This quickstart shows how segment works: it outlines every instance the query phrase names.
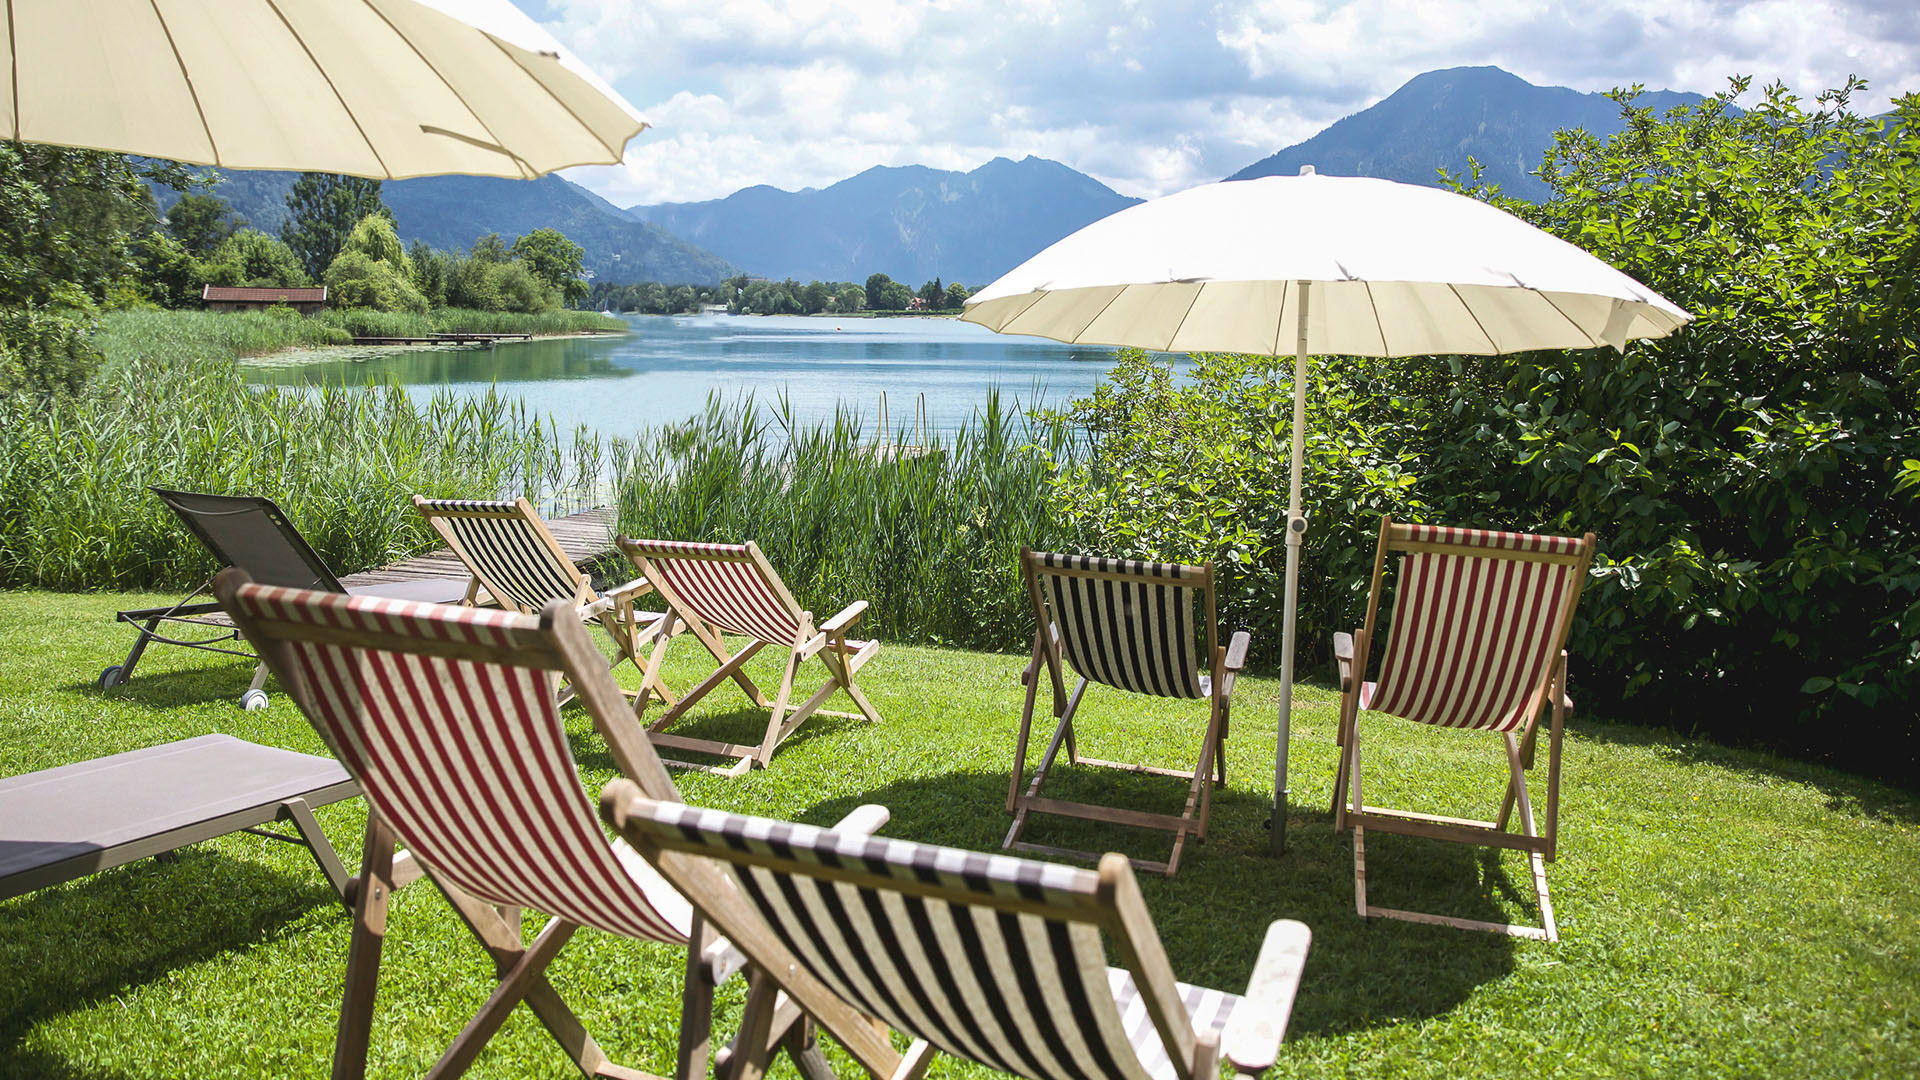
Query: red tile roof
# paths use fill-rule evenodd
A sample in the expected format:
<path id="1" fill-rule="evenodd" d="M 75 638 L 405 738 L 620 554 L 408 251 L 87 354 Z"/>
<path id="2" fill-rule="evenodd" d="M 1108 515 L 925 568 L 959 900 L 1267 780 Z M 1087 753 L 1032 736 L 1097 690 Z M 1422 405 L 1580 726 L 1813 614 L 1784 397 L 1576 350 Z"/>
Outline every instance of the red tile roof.
<path id="1" fill-rule="evenodd" d="M 203 290 L 203 301 L 229 301 L 271 303 L 302 303 L 325 302 L 327 291 L 325 287 L 295 288 L 225 287 L 206 285 Z"/>

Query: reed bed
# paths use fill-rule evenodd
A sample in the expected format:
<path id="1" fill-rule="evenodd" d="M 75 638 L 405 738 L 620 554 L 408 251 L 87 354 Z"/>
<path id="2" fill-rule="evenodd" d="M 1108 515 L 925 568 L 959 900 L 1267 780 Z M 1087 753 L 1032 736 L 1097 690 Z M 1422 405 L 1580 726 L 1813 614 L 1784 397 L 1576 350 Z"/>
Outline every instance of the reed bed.
<path id="1" fill-rule="evenodd" d="M 111 365 L 140 360 L 171 362 L 258 356 L 287 349 L 349 344 L 352 336 L 343 329 L 286 311 L 219 313 L 203 311 L 147 310 L 115 310 L 102 315 L 96 340 Z"/>
<path id="2" fill-rule="evenodd" d="M 340 331 L 348 336 L 397 337 L 420 337 L 435 333 L 453 332 L 559 334 L 588 332 L 623 331 L 628 325 L 622 320 L 606 317 L 595 312 L 568 310 L 530 313 L 485 311 L 460 308 L 440 308 L 427 313 L 387 312 L 358 308 L 324 311 L 314 317 L 317 323 Z"/>
<path id="3" fill-rule="evenodd" d="M 800 601 L 822 619 L 857 599 L 873 602 L 858 632 L 887 639 L 1004 650 L 1024 647 L 1033 629 L 1018 571 L 1021 545 L 1043 548 L 1068 541 L 1049 503 L 1051 461 L 1070 461 L 1072 450 L 1064 426 L 1036 420 L 994 391 L 972 419 L 950 437 L 937 435 L 924 447 L 902 451 L 906 432 L 876 432 L 858 412 L 842 410 L 830 422 L 796 423 L 784 399 L 769 408 L 749 398 L 731 403 L 711 399 L 701 416 L 609 444 L 621 530 L 629 535 L 713 542 L 757 541 Z"/>
<path id="4" fill-rule="evenodd" d="M 593 494 L 605 454 L 596 436 L 563 437 L 514 398 L 441 395 L 417 405 L 399 388 L 327 387 L 310 392 L 248 387 L 228 364 L 176 363 L 136 355 L 99 374 L 82 395 L 43 407 L 19 397 L 0 401 L 0 585 L 80 589 L 177 588 L 196 584 L 215 567 L 148 489 L 149 485 L 272 497 L 330 565 L 343 575 L 436 547 L 431 532 L 410 506 L 409 496 L 478 498 L 526 495 L 553 513 Z"/>

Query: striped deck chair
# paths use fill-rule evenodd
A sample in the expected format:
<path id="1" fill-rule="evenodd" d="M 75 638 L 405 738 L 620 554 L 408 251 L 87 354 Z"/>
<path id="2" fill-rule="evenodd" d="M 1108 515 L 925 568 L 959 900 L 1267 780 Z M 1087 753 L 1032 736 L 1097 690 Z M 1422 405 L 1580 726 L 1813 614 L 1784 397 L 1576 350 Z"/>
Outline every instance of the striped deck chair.
<path id="1" fill-rule="evenodd" d="M 364 1075 L 388 902 L 399 864 L 423 868 L 492 957 L 498 986 L 428 1075 L 457 1076 L 467 1068 L 517 1003 L 525 1002 L 587 1076 L 637 1078 L 649 1074 L 611 1064 L 543 973 L 554 956 L 582 926 L 637 939 L 690 946 L 677 1076 L 704 1080 L 712 990 L 743 962 L 641 858 L 603 833 L 580 781 L 550 684 L 555 671 L 570 677 L 620 771 L 655 798 L 678 800 L 677 790 L 649 744 L 634 730 L 625 700 L 567 600 L 554 601 L 539 615 L 362 598 L 251 584 L 244 571 L 228 570 L 216 579 L 216 594 L 367 797 L 370 806 L 361 872 L 348 891 L 355 916 L 333 1077 Z M 522 945 L 521 908 L 552 916 L 533 941 Z M 801 1063 L 810 1080 L 828 1077 L 823 1061 Z M 791 1029 L 781 1031 L 796 1056 L 808 1056 Z"/>
<path id="2" fill-rule="evenodd" d="M 1091 859 L 1094 855 L 1020 840 L 1033 813 L 1113 822 L 1175 833 L 1172 853 L 1165 863 L 1136 859 L 1135 866 L 1175 875 L 1188 836 L 1206 836 L 1213 783 L 1225 785 L 1225 752 L 1232 689 L 1245 660 L 1250 635 L 1238 631 L 1225 651 L 1219 648 L 1212 564 L 1201 567 L 1023 551 L 1021 563 L 1037 626 L 1031 661 L 1021 676 L 1027 689 L 1005 809 L 1015 817 L 1003 847 Z M 1207 700 L 1209 710 L 1197 764 L 1189 771 L 1086 758 L 1078 753 L 1072 721 L 1090 682 L 1161 698 Z M 1159 814 L 1042 797 L 1040 791 L 1063 745 L 1069 763 L 1188 779 L 1188 796 L 1180 815 Z M 1026 780 L 1026 759 L 1043 665 L 1050 680 L 1056 729 L 1030 782 Z M 1204 631 L 1211 676 L 1203 674 L 1196 650 L 1197 635 Z M 1063 678 L 1062 661 L 1081 677 L 1069 696 Z"/>
<path id="3" fill-rule="evenodd" d="M 1334 796 L 1334 828 L 1353 827 L 1356 908 L 1362 914 L 1558 941 L 1543 863 L 1555 859 L 1562 728 L 1572 704 L 1568 694 L 1566 644 L 1575 608 L 1596 546 L 1593 533 L 1574 538 L 1396 523 L 1382 519 L 1365 622 L 1357 637 L 1335 634 L 1334 651 L 1343 695 L 1337 739 L 1342 749 Z M 1504 744 L 1508 776 L 1503 803 L 1494 822 L 1367 806 L 1362 797 L 1357 721 L 1363 709 L 1431 725 L 1499 733 Z M 1369 829 L 1521 851 L 1528 854 L 1542 925 L 1536 928 L 1374 907 L 1367 900 L 1364 836 Z M 1392 630 L 1376 681 L 1365 681 L 1366 665 L 1374 642 L 1388 554 L 1400 552 Z M 1525 774 L 1533 764 L 1539 718 L 1551 709 L 1544 830 L 1537 828 Z M 1520 832 L 1506 828 L 1517 806 Z"/>
<path id="4" fill-rule="evenodd" d="M 748 957 L 752 971 L 740 1045 L 760 1046 L 754 1027 L 784 994 L 817 1020 L 874 1077 L 915 1080 L 925 1073 L 935 1050 L 1033 1080 L 1216 1080 L 1221 1050 L 1240 1076 L 1256 1076 L 1277 1060 L 1311 938 L 1307 926 L 1287 919 L 1269 925 L 1245 996 L 1178 983 L 1127 859 L 1109 853 L 1095 870 L 832 831 L 647 799 L 632 783 L 617 779 L 602 792 L 602 815 Z M 732 1062 L 731 1080 L 760 1080 L 762 1062 Z M 895 1052 L 888 1026 L 914 1040 L 904 1053 Z M 1107 967 L 1103 932 L 1122 966 Z"/>
<path id="5" fill-rule="evenodd" d="M 856 673 L 878 652 L 879 642 L 852 640 L 845 635 L 869 607 L 867 601 L 857 601 L 816 627 L 811 612 L 802 609 L 756 544 L 730 545 L 621 538 L 616 543 L 666 600 L 675 626 L 684 625 L 716 659 L 718 670 L 695 687 L 647 727 L 656 746 L 737 759 L 726 769 L 678 761 L 672 764 L 736 777 L 756 766 L 766 768 L 776 748 L 812 714 L 877 722 L 882 718 L 855 681 Z M 771 710 L 764 736 L 757 746 L 666 733 L 666 729 L 709 692 L 728 680 L 735 682 L 756 706 Z M 772 700 L 743 672 L 743 664 L 769 645 L 788 653 L 779 689 Z M 663 619 L 649 639 L 654 642 L 635 712 L 644 716 L 665 652 L 668 626 Z M 794 683 L 802 664 L 816 656 L 827 670 L 828 681 L 798 706 L 792 704 Z M 820 708 L 836 691 L 845 691 L 860 712 L 835 712 Z M 749 639 L 738 653 L 729 654 L 722 633 Z"/>
<path id="6" fill-rule="evenodd" d="M 600 594 L 566 554 L 542 518 L 524 497 L 512 501 L 432 500 L 416 495 L 412 503 L 473 576 L 467 594 L 469 604 L 476 600 L 481 589 L 503 609 L 536 614 L 553 600 L 566 600 L 576 607 L 580 619 L 600 624 L 618 648 L 611 664 L 616 667 L 624 659 L 642 670 L 641 647 L 660 616 L 633 608 L 634 600 L 654 590 L 645 578 L 634 579 Z M 571 684 L 562 684 L 557 693 L 562 703 L 572 699 Z M 652 689 L 671 703 L 674 698 L 664 684 L 654 683 Z"/>

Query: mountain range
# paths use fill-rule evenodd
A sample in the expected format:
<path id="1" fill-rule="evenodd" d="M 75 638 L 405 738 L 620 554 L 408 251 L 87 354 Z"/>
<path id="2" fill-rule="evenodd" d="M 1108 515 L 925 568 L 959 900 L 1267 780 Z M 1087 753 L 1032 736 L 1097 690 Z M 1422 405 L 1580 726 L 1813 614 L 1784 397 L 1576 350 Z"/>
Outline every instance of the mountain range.
<path id="1" fill-rule="evenodd" d="M 756 185 L 715 200 L 621 208 L 557 175 L 531 182 L 469 177 L 436 177 L 386 182 L 382 192 L 403 237 L 445 248 L 466 247 L 489 232 L 511 239 L 541 226 L 555 227 L 586 249 L 585 266 L 600 280 L 712 284 L 739 271 L 770 278 L 861 282 L 876 271 L 912 285 L 937 277 L 979 287 L 1081 226 L 1138 202 L 1063 164 L 1032 156 L 1019 161 L 997 158 L 967 173 L 916 166 L 875 167 L 829 186 L 791 191 Z M 1557 129 L 1580 127 L 1604 136 L 1622 129 L 1618 106 L 1603 95 L 1534 85 L 1496 67 L 1460 67 L 1420 74 L 1381 101 L 1226 178 L 1296 173 L 1306 163 L 1327 174 L 1373 176 L 1426 185 L 1438 184 L 1438 169 L 1465 175 L 1469 156 L 1483 164 L 1485 179 L 1522 198 L 1543 198 L 1547 187 L 1532 174 Z M 257 228 L 277 234 L 294 173 L 225 172 L 217 191 Z M 1637 103 L 1659 111 L 1701 98 L 1694 94 L 1655 90 Z"/>

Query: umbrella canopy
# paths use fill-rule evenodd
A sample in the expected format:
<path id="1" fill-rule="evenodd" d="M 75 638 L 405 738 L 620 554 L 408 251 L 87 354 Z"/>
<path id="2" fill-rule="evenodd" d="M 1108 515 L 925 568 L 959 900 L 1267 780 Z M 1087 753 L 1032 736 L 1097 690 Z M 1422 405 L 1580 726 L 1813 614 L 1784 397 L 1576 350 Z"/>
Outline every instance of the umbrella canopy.
<path id="1" fill-rule="evenodd" d="M 1590 254 L 1487 204 L 1445 191 L 1371 178 L 1340 178 L 1307 174 L 1210 184 L 1134 206 L 1092 224 L 1051 246 L 969 298 L 964 318 L 1000 332 L 1037 335 L 1075 343 L 1123 345 L 1170 352 L 1212 351 L 1286 356 L 1296 350 L 1300 282 L 1314 285 L 1305 348 L 1312 355 L 1402 356 L 1448 353 L 1481 354 L 1608 345 L 1671 333 L 1691 316 Z"/>
<path id="2" fill-rule="evenodd" d="M 0 82 L 0 137 L 128 153 L 238 169 L 287 169 L 390 179 L 451 173 L 530 179 L 569 165 L 618 163 L 628 140 L 646 125 L 628 104 L 505 0 L 162 0 L 134 5 L 118 0 L 14 0 L 0 34 L 11 54 L 13 79 Z"/>
<path id="3" fill-rule="evenodd" d="M 1272 841 L 1283 850 L 1299 547 L 1306 525 L 1300 506 L 1307 355 L 1475 354 L 1606 346 L 1668 335 L 1691 319 L 1690 314 L 1593 256 L 1488 204 L 1448 192 L 1378 179 L 1318 176 L 1308 166 L 1301 175 L 1214 183 L 1127 208 L 1067 236 L 969 298 L 963 318 L 1001 332 L 1173 352 L 1229 352 L 1295 356 L 1280 715 Z"/>

